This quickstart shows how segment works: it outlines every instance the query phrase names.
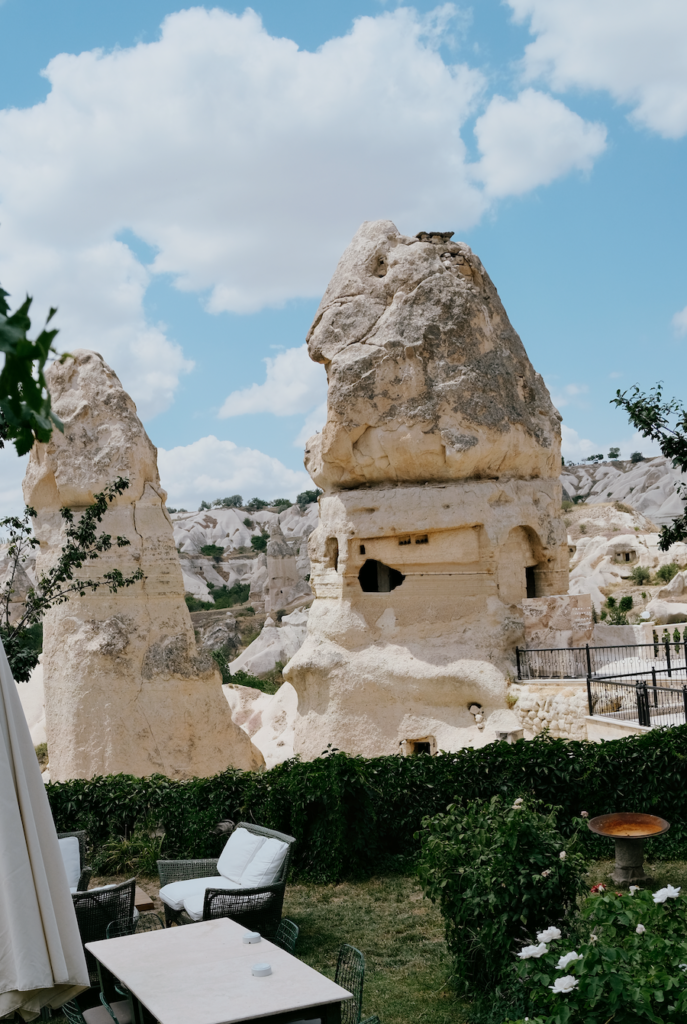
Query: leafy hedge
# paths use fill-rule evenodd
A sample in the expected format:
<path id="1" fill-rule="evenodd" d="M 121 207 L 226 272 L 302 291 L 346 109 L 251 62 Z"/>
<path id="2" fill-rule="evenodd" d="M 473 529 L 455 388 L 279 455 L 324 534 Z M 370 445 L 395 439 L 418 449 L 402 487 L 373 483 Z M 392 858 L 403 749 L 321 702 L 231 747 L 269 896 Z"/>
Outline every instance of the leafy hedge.
<path id="1" fill-rule="evenodd" d="M 656 813 L 671 821 L 671 832 L 647 844 L 648 857 L 687 857 L 687 725 L 602 744 L 568 741 L 543 737 L 510 745 L 504 742 L 450 754 L 364 758 L 333 751 L 309 763 L 293 759 L 265 772 L 245 773 L 231 769 L 210 778 L 173 781 L 160 775 L 143 778 L 120 775 L 50 784 L 46 788 L 59 831 L 86 828 L 96 851 L 111 837 L 130 835 L 133 830 L 165 829 L 164 854 L 173 857 L 217 856 L 225 840 L 213 833 L 214 826 L 224 818 L 252 820 L 296 836 L 295 870 L 319 881 L 369 875 L 400 868 L 414 859 L 419 849 L 418 833 L 423 817 L 444 811 L 449 803 L 463 804 L 478 798 L 530 796 L 560 807 L 559 826 L 565 835 L 572 819 L 585 809 L 591 816 L 621 810 Z M 611 842 L 589 834 L 584 838 L 590 855 L 612 856 Z"/>

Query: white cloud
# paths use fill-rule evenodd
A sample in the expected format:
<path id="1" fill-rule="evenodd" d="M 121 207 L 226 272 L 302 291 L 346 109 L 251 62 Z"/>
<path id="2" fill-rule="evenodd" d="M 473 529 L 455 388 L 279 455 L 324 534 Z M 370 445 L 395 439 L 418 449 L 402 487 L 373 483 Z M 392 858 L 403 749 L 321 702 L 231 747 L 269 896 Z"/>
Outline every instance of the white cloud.
<path id="1" fill-rule="evenodd" d="M 288 416 L 300 413 L 306 413 L 326 398 L 327 387 L 326 374 L 323 366 L 311 361 L 305 344 L 299 347 L 288 349 L 273 358 L 265 358 L 266 370 L 266 381 L 261 384 L 254 384 L 243 390 L 232 392 L 225 401 L 219 413 L 220 419 L 251 413 L 268 412 L 278 416 Z"/>
<path id="2" fill-rule="evenodd" d="M 680 336 L 686 334 L 687 334 L 687 306 L 674 315 L 671 322 L 676 335 Z"/>
<path id="3" fill-rule="evenodd" d="M 550 390 L 552 400 L 555 406 L 560 409 L 572 403 L 578 405 L 586 406 L 586 403 L 579 401 L 580 396 L 589 394 L 589 387 L 585 384 L 580 385 L 573 383 L 565 385 L 562 389 L 556 390 L 554 386 Z"/>
<path id="4" fill-rule="evenodd" d="M 475 170 L 490 196 L 519 195 L 539 186 L 548 184 L 573 170 L 590 171 L 595 159 L 605 150 L 606 128 L 600 124 L 587 122 L 559 101 L 532 88 L 524 90 L 513 102 L 499 95 L 492 98 L 486 111 L 476 122 L 475 132 L 482 157 Z"/>
<path id="5" fill-rule="evenodd" d="M 495 100 L 479 123 L 485 150 L 481 167 L 490 190 L 486 194 L 467 158 L 461 131 L 483 100 L 487 80 L 478 68 L 444 62 L 438 49 L 453 20 L 461 29 L 461 12 L 449 3 L 424 16 L 409 7 L 357 19 L 349 33 L 307 53 L 289 39 L 271 37 L 250 8 L 240 15 L 197 7 L 167 16 L 158 41 L 116 50 L 57 55 L 44 71 L 52 89 L 43 104 L 0 112 L 0 280 L 18 301 L 26 290 L 59 309 L 60 342 L 66 349 L 82 346 L 99 350 L 118 372 L 146 418 L 169 404 L 181 375 L 192 367 L 164 326 L 147 322 L 143 299 L 152 275 L 168 273 L 179 288 L 206 294 L 209 311 L 249 312 L 290 299 L 321 294 L 341 252 L 362 220 L 392 216 L 409 233 L 440 222 L 459 232 L 476 224 L 495 196 L 534 187 L 574 167 L 588 167 L 601 146 L 599 127 L 587 125 L 556 101 L 529 90 L 514 102 Z M 524 132 L 533 102 L 545 112 L 552 144 L 543 145 L 531 124 L 526 137 L 532 153 L 522 155 L 512 137 L 514 123 Z M 129 230 L 157 252 L 151 266 L 144 266 L 118 237 Z M 500 171 L 496 164 L 505 155 L 511 168 Z"/>
<path id="6" fill-rule="evenodd" d="M 158 448 L 158 463 L 162 485 L 168 492 L 168 503 L 174 507 L 197 508 L 202 500 L 210 500 L 239 493 L 247 499 L 256 496 L 268 500 L 283 496 L 294 500 L 298 493 L 313 486 L 310 478 L 305 471 L 295 471 L 286 467 L 277 459 L 257 450 L 239 447 L 231 441 L 222 441 L 211 435 L 187 445 L 168 450 Z"/>
<path id="7" fill-rule="evenodd" d="M 22 491 L 22 483 L 28 461 L 29 456 L 18 457 L 13 445 L 6 442 L 5 447 L 0 452 L 0 516 L 17 515 L 21 513 L 24 507 L 24 501 Z"/>
<path id="8" fill-rule="evenodd" d="M 576 462 L 580 461 L 589 455 L 597 453 L 601 451 L 597 444 L 587 439 L 581 439 L 577 431 L 563 423 L 561 426 L 562 434 L 562 441 L 561 448 L 562 454 L 567 461 Z"/>
<path id="9" fill-rule="evenodd" d="M 679 138 L 687 132 L 687 4 L 681 0 L 516 0 L 507 0 L 519 22 L 529 21 L 531 33 L 537 37 L 526 49 L 524 68 L 528 79 L 544 78 L 556 91 L 578 88 L 608 91 L 617 101 L 630 105 L 636 122 L 668 138 Z"/>

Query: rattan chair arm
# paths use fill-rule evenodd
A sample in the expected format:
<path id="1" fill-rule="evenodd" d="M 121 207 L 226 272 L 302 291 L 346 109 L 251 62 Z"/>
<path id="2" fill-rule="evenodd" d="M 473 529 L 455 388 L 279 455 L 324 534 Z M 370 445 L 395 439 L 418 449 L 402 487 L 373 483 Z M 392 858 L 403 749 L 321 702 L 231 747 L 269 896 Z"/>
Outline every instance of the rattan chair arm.
<path id="1" fill-rule="evenodd" d="M 157 864 L 161 887 L 172 882 L 191 880 L 197 878 L 209 877 L 219 875 L 217 868 L 218 858 L 207 858 L 209 859 L 169 860 L 158 860 Z"/>
<path id="2" fill-rule="evenodd" d="M 88 890 L 89 883 L 93 873 L 93 869 L 89 865 L 82 868 L 77 886 L 77 890 L 79 892 Z"/>
<path id="3" fill-rule="evenodd" d="M 250 888 L 226 889 L 211 889 L 209 886 L 206 890 L 206 896 L 209 892 L 213 896 L 218 894 L 225 895 L 248 896 L 260 895 L 270 893 L 277 893 L 285 890 L 285 882 L 279 882 L 270 885 Z"/>

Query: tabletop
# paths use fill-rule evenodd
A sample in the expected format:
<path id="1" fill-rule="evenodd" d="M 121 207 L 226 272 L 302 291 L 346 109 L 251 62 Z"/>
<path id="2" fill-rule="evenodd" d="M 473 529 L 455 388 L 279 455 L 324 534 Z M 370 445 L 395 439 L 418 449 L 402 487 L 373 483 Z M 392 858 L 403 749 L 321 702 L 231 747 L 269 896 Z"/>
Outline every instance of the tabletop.
<path id="1" fill-rule="evenodd" d="M 214 920 L 87 943 L 85 947 L 137 997 L 161 1024 L 227 1024 L 334 1003 L 350 998 L 351 994 L 295 957 L 264 939 L 254 944 L 244 944 L 242 938 L 248 929 L 227 918 Z M 265 962 L 272 966 L 272 974 L 266 977 L 253 977 L 251 965 Z"/>

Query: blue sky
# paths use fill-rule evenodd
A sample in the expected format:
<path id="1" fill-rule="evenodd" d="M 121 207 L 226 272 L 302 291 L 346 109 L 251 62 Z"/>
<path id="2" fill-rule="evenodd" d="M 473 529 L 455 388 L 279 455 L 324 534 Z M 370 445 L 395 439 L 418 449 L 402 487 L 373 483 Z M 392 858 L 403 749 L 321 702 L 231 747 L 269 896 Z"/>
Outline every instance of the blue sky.
<path id="1" fill-rule="evenodd" d="M 682 397 L 687 337 L 686 210 L 684 198 L 687 136 L 687 6 L 680 0 L 484 0 L 476 5 L 302 0 L 234 4 L 189 9 L 163 1 L 5 0 L 0 6 L 0 280 L 16 300 L 33 293 L 38 314 L 55 303 L 62 346 L 100 350 L 134 397 L 155 445 L 170 504 L 196 507 L 200 499 L 236 493 L 292 497 L 308 483 L 302 467 L 302 440 L 322 423 L 323 372 L 304 357 L 303 340 L 337 259 L 362 219 L 391 218 L 408 235 L 427 228 L 453 230 L 480 255 L 537 370 L 541 371 L 564 418 L 564 454 L 576 459 L 618 444 L 626 456 L 637 447 L 649 451 L 609 402 L 616 388 L 664 380 L 669 391 Z M 5 453 L 0 460 L 0 508 L 17 508 L 22 465 Z"/>

